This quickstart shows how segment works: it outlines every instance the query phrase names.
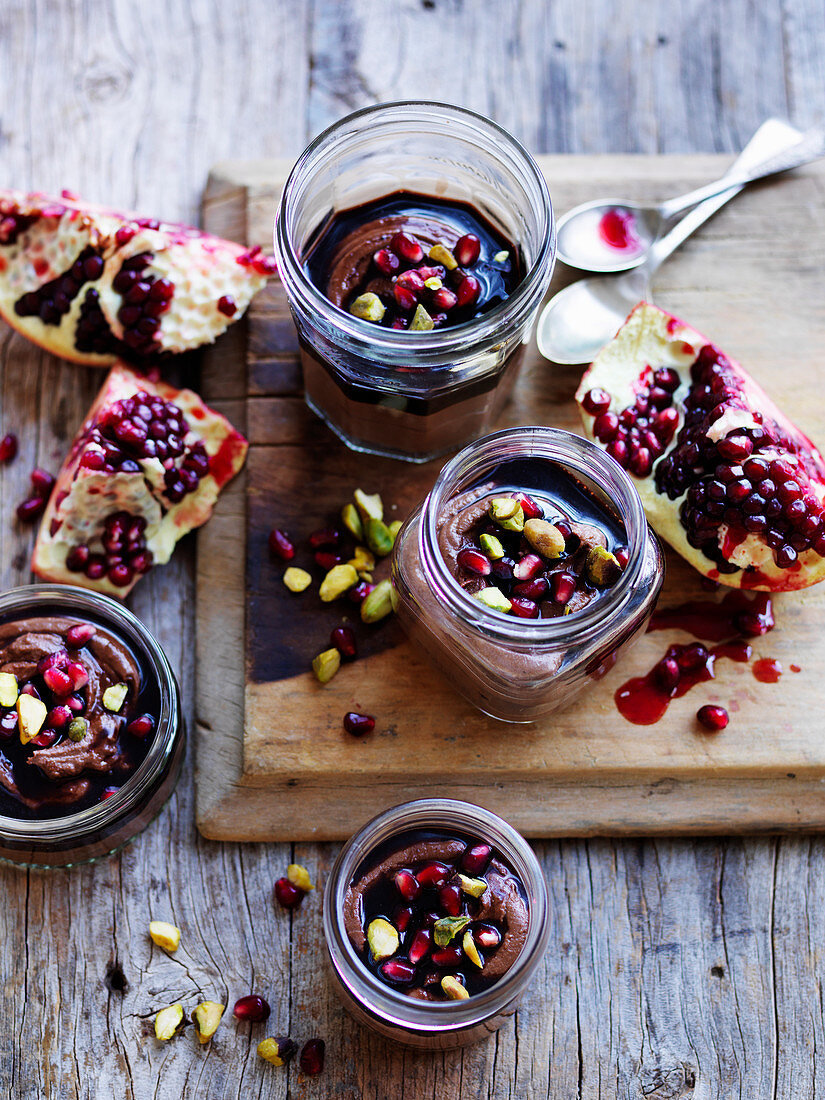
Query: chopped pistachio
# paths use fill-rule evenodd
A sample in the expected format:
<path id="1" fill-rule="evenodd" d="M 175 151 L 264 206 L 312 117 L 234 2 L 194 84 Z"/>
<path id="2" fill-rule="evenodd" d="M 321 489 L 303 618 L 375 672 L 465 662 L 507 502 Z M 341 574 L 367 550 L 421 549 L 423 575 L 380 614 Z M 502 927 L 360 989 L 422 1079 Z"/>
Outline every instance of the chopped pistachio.
<path id="1" fill-rule="evenodd" d="M 193 1012 L 193 1021 L 198 1039 L 201 1044 L 208 1042 L 216 1032 L 225 1011 L 225 1005 L 211 1001 L 205 1001 L 198 1005 Z"/>
<path id="2" fill-rule="evenodd" d="M 456 917 L 449 916 L 438 919 L 434 925 L 434 936 L 436 944 L 441 947 L 446 947 L 456 935 L 464 931 L 470 922 L 470 917 L 465 915 Z"/>
<path id="3" fill-rule="evenodd" d="M 312 584 L 312 577 L 306 570 L 296 567 L 290 567 L 285 570 L 283 577 L 284 584 L 291 593 L 300 593 L 306 590 Z"/>
<path id="4" fill-rule="evenodd" d="M 504 557 L 504 549 L 502 544 L 497 537 L 485 533 L 481 535 L 479 540 L 482 551 L 490 560 L 498 560 Z"/>
<path id="5" fill-rule="evenodd" d="M 258 1056 L 276 1066 L 283 1066 L 293 1057 L 297 1050 L 297 1043 L 293 1040 L 286 1036 L 264 1038 L 257 1046 Z"/>
<path id="6" fill-rule="evenodd" d="M 455 977 L 451 975 L 446 975 L 441 980 L 441 988 L 449 999 L 458 1000 L 469 999 L 470 994 L 460 981 Z"/>
<path id="7" fill-rule="evenodd" d="M 170 923 L 162 921 L 151 921 L 149 925 L 149 934 L 154 943 L 169 952 L 175 952 L 178 948 L 180 943 L 181 935 L 180 929 Z"/>
<path id="8" fill-rule="evenodd" d="M 400 943 L 399 935 L 396 929 L 390 922 L 383 918 L 376 918 L 370 922 L 367 931 L 367 939 L 373 959 L 379 961 L 390 957 L 398 950 Z"/>
<path id="9" fill-rule="evenodd" d="M 0 673 L 0 706 L 7 707 L 13 707 L 17 700 L 19 693 L 17 678 L 12 673 Z"/>
<path id="10" fill-rule="evenodd" d="M 362 600 L 360 612 L 362 621 L 366 623 L 374 623 L 381 620 L 391 613 L 393 609 L 392 600 L 392 588 L 390 580 L 383 580 Z"/>
<path id="11" fill-rule="evenodd" d="M 30 694 L 19 694 L 16 702 L 19 730 L 21 743 L 26 744 L 38 735 L 44 724 L 48 711 L 44 703 Z"/>
<path id="12" fill-rule="evenodd" d="M 467 930 L 464 934 L 462 942 L 462 946 L 464 953 L 479 969 L 483 969 L 484 964 L 479 952 L 471 931 Z"/>
<path id="13" fill-rule="evenodd" d="M 316 677 L 320 683 L 324 684 L 330 681 L 335 675 L 340 668 L 341 660 L 341 656 L 338 648 L 331 648 L 321 653 L 315 657 L 312 663 L 312 667 Z"/>
<path id="14" fill-rule="evenodd" d="M 520 503 L 516 498 L 506 497 L 504 498 L 494 498 L 491 502 L 489 511 L 492 518 L 502 529 L 518 533 L 524 530 L 524 513 Z"/>
<path id="15" fill-rule="evenodd" d="M 327 574 L 321 584 L 319 591 L 320 599 L 324 602 L 331 602 L 342 596 L 354 585 L 358 583 L 358 575 L 356 569 L 351 564 L 340 564 L 333 567 Z"/>
<path id="16" fill-rule="evenodd" d="M 608 587 L 614 584 L 622 572 L 622 567 L 614 555 L 601 546 L 593 546 L 588 554 L 585 563 L 585 569 L 588 580 L 600 587 Z"/>
<path id="17" fill-rule="evenodd" d="M 68 738 L 75 742 L 79 742 L 83 740 L 87 734 L 89 729 L 89 723 L 85 718 L 79 717 L 75 717 L 69 724 L 67 731 Z"/>
<path id="18" fill-rule="evenodd" d="M 358 574 L 360 580 L 366 583 L 371 585 L 374 581 L 374 577 L 372 571 L 361 570 Z"/>
<path id="19" fill-rule="evenodd" d="M 386 557 L 392 550 L 393 541 L 388 528 L 382 520 L 370 519 L 366 525 L 366 539 L 369 547 L 378 557 Z"/>
<path id="20" fill-rule="evenodd" d="M 353 503 L 346 503 L 342 509 L 341 515 L 344 525 L 357 541 L 361 542 L 364 537 L 364 532 L 362 522 L 358 510 Z"/>
<path id="21" fill-rule="evenodd" d="M 179 1030 L 183 1022 L 183 1007 L 179 1002 L 161 1010 L 156 1014 L 154 1026 L 156 1038 L 162 1041 L 166 1041 L 172 1038 Z"/>
<path id="22" fill-rule="evenodd" d="M 441 289 L 443 286 L 443 282 L 441 278 L 437 276 L 433 276 L 424 280 L 424 285 L 428 290 L 435 291 Z"/>
<path id="23" fill-rule="evenodd" d="M 441 244 L 435 244 L 430 249 L 427 256 L 434 262 L 442 265 L 448 270 L 453 270 L 459 266 L 452 252 Z"/>
<path id="24" fill-rule="evenodd" d="M 565 537 L 558 527 L 543 519 L 531 518 L 524 523 L 524 535 L 529 544 L 544 558 L 553 559 L 560 557 L 564 553 L 566 542 Z"/>
<path id="25" fill-rule="evenodd" d="M 460 889 L 465 893 L 477 898 L 482 896 L 488 887 L 485 879 L 469 877 L 459 873 L 458 877 Z"/>
<path id="26" fill-rule="evenodd" d="M 128 685 L 125 683 L 119 683 L 109 687 L 104 691 L 102 699 L 103 704 L 106 709 L 113 713 L 117 713 L 123 705 L 128 694 Z"/>
<path id="27" fill-rule="evenodd" d="M 428 331 L 434 329 L 434 323 L 432 318 L 423 305 L 419 303 L 417 306 L 409 327 L 409 331 Z"/>
<path id="28" fill-rule="evenodd" d="M 498 263 L 505 263 L 509 258 L 509 251 L 503 250 L 493 255 L 493 262 Z"/>
<path id="29" fill-rule="evenodd" d="M 403 520 L 396 520 L 389 525 L 388 530 L 392 539 L 394 544 L 398 534 L 403 524 Z"/>
<path id="30" fill-rule="evenodd" d="M 510 612 L 512 605 L 511 601 L 498 589 L 494 587 L 487 587 L 475 594 L 475 599 L 489 608 L 506 614 Z"/>
<path id="31" fill-rule="evenodd" d="M 370 495 L 365 493 L 360 488 L 355 490 L 353 496 L 355 504 L 361 517 L 362 523 L 366 524 L 369 519 L 383 519 L 383 503 L 380 494 L 374 494 Z"/>
<path id="32" fill-rule="evenodd" d="M 293 885 L 306 892 L 315 888 L 311 881 L 309 874 L 306 868 L 301 865 L 295 864 L 290 864 L 287 869 L 287 878 Z"/>
<path id="33" fill-rule="evenodd" d="M 357 297 L 350 305 L 348 310 L 350 314 L 361 319 L 377 323 L 383 319 L 386 309 L 380 298 L 375 293 L 367 292 Z"/>
<path id="34" fill-rule="evenodd" d="M 363 546 L 356 546 L 353 558 L 347 563 L 353 566 L 359 572 L 372 570 L 375 566 L 375 558 L 372 553 Z"/>

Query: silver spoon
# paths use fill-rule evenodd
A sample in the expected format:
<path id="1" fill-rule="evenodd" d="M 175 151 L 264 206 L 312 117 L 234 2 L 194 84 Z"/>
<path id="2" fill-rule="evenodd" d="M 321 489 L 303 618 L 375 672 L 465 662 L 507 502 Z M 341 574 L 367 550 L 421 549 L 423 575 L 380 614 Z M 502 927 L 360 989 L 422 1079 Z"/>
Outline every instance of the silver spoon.
<path id="1" fill-rule="evenodd" d="M 701 202 L 746 183 L 793 168 L 825 154 L 825 133 L 813 130 L 804 134 L 778 119 L 770 119 L 760 127 L 746 148 L 750 149 L 753 140 L 759 135 L 769 142 L 775 138 L 781 144 L 750 164 L 743 164 L 741 155 L 719 180 L 654 206 L 618 199 L 603 199 L 579 205 L 561 218 L 557 228 L 557 256 L 567 265 L 584 270 L 604 273 L 626 271 L 643 263 L 650 248 L 677 216 Z"/>
<path id="2" fill-rule="evenodd" d="M 687 238 L 745 186 L 741 181 L 722 193 L 706 199 L 688 213 L 668 233 L 651 244 L 641 264 L 621 276 L 599 276 L 578 281 L 557 293 L 546 305 L 539 319 L 537 330 L 538 349 L 545 358 L 561 364 L 576 364 L 590 362 L 604 345 L 612 338 L 631 310 L 639 301 L 651 298 L 651 278 L 658 268 Z M 770 120 L 757 131 L 735 162 L 733 169 L 745 171 L 750 167 L 781 155 L 780 142 L 785 149 L 798 147 L 800 133 L 785 124 Z"/>

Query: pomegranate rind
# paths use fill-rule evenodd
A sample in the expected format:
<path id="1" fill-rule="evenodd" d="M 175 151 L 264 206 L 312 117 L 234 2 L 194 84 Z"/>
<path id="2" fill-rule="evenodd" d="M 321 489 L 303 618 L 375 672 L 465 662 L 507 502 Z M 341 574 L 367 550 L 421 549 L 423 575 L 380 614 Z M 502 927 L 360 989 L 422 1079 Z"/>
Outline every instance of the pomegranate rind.
<path id="1" fill-rule="evenodd" d="M 648 386 L 651 368 L 670 367 L 678 371 L 681 381 L 672 398 L 680 417 L 673 438 L 653 469 L 674 449 L 683 421 L 684 401 L 691 389 L 690 369 L 700 350 L 712 342 L 686 323 L 651 304 L 643 302 L 636 306 L 612 341 L 604 347 L 583 376 L 575 396 L 586 436 L 606 451 L 607 447 L 593 433 L 597 416 L 588 412 L 582 403 L 587 392 L 597 387 L 611 395 L 610 411 L 617 413 L 634 404 L 638 392 Z M 640 495 L 649 523 L 673 548 L 702 574 L 729 587 L 769 591 L 789 591 L 803 589 L 825 579 L 825 559 L 812 549 L 803 550 L 794 564 L 787 569 L 777 566 L 771 549 L 759 535 L 737 532 L 720 523 L 718 545 L 724 559 L 739 567 L 736 572 L 722 573 L 703 551 L 690 545 L 680 518 L 680 509 L 688 490 L 674 500 L 657 490 L 653 473 L 640 479 L 629 473 Z M 794 452 L 781 447 L 759 452 L 761 458 L 782 458 L 805 471 L 810 480 L 810 486 L 820 503 L 825 499 L 825 459 L 807 436 L 792 423 L 737 361 L 729 359 L 731 373 L 739 380 L 747 409 L 730 409 L 707 430 L 707 438 L 716 442 L 733 430 L 759 426 L 752 413 L 758 410 L 765 424 L 773 423 L 792 444 Z"/>
<path id="2" fill-rule="evenodd" d="M 110 366 L 119 359 L 117 342 L 125 335 L 118 313 L 125 300 L 111 285 L 126 259 L 145 252 L 151 257 L 143 275 L 167 279 L 176 287 L 168 309 L 162 314 L 151 354 L 180 353 L 212 342 L 244 314 L 251 300 L 275 269 L 272 261 L 244 247 L 181 224 L 151 221 L 130 212 L 122 212 L 70 198 L 0 189 L 0 313 L 7 323 L 42 348 L 73 362 L 94 366 Z M 86 248 L 93 248 L 105 262 L 101 276 L 85 281 L 58 324 L 46 324 L 37 316 L 19 316 L 14 307 L 24 293 L 36 291 L 68 270 Z M 98 291 L 100 307 L 112 333 L 112 353 L 81 351 L 76 345 L 76 330 L 82 304 L 89 288 Z M 4 219 L 20 217 L 35 220 L 9 238 L 3 231 Z M 230 314 L 219 308 L 219 303 L 230 297 L 236 308 Z M 115 234 L 126 226 L 132 235 L 119 244 Z"/>
<path id="3" fill-rule="evenodd" d="M 113 367 L 92 406 L 59 473 L 41 524 L 32 557 L 31 570 L 43 580 L 79 585 L 123 599 L 141 577 L 138 573 L 127 586 L 115 586 L 107 576 L 92 581 L 84 574 L 67 569 L 66 555 L 79 544 L 88 545 L 93 553 L 103 553 L 101 538 L 105 518 L 120 510 L 146 520 L 145 541 L 157 566 L 168 561 L 179 538 L 208 521 L 222 488 L 242 469 L 249 444 L 224 416 L 207 406 L 195 392 L 145 378 L 120 362 Z M 201 477 L 196 489 L 174 504 L 164 497 L 163 465 L 156 459 L 140 459 L 140 472 L 104 472 L 87 469 L 80 464 L 86 448 L 86 432 L 96 422 L 104 409 L 142 390 L 177 404 L 189 424 L 186 446 L 201 441 L 209 459 L 209 472 Z"/>

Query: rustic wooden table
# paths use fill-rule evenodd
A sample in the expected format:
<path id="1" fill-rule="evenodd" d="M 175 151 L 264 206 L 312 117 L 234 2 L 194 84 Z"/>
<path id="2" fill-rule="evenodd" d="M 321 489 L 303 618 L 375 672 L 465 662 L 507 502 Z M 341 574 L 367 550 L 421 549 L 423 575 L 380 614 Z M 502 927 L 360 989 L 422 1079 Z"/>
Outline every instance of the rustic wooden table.
<path id="1" fill-rule="evenodd" d="M 69 871 L 39 873 L 0 867 L 0 1096 L 22 1098 L 319 1097 L 366 1098 L 569 1097 L 813 1097 L 825 1089 L 822 944 L 825 937 L 825 842 L 817 838 L 678 841 L 564 841 L 537 844 L 551 887 L 554 935 L 541 977 L 509 1026 L 485 1045 L 434 1057 L 389 1048 L 345 1019 L 324 978 L 319 903 L 314 897 L 292 918 L 271 908 L 271 882 L 294 857 L 322 879 L 335 851 L 330 845 L 259 846 L 206 843 L 194 830 L 192 757 L 177 792 L 160 818 L 121 855 Z M 736 151 L 765 115 L 783 114 L 799 125 L 825 124 L 825 9 L 819 0 L 730 0 L 717 4 L 609 4 L 602 0 L 305 0 L 166 0 L 124 5 L 111 0 L 1 0 L 0 13 L 0 155 L 5 186 L 59 189 L 169 217 L 195 219 L 209 165 L 232 156 L 295 155 L 327 123 L 366 102 L 443 97 L 491 114 L 537 152 Z M 0 576 L 4 588 L 27 581 L 31 532 L 9 519 L 35 463 L 56 470 L 100 377 L 40 355 L 36 370 L 22 340 L 0 331 L 0 433 L 13 428 L 21 437 L 21 457 L 0 475 Z M 174 999 L 192 1006 L 201 995 L 230 1003 L 253 988 L 271 1000 L 273 1031 L 327 1039 L 327 1069 L 314 1081 L 265 1064 L 254 1055 L 259 1030 L 226 1022 L 209 1049 L 199 1049 L 190 1034 L 163 1046 L 151 1037 L 151 1014 Z M 169 565 L 142 583 L 131 605 L 157 634 L 178 670 L 186 700 L 193 700 L 193 539 Z M 171 919 L 184 929 L 184 945 L 173 958 L 152 947 L 145 931 L 150 916 Z"/>

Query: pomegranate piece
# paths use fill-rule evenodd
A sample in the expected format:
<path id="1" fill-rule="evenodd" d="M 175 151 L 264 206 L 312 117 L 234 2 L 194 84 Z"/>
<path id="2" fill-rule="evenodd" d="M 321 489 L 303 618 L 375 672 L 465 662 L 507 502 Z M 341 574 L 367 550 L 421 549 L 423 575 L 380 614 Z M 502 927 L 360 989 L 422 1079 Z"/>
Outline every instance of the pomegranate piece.
<path id="1" fill-rule="evenodd" d="M 458 552 L 457 559 L 457 563 L 462 569 L 479 576 L 485 576 L 490 574 L 491 570 L 491 564 L 489 559 L 481 552 L 471 548 L 466 548 Z"/>
<path id="2" fill-rule="evenodd" d="M 145 714 L 133 719 L 126 727 L 126 732 L 131 735 L 140 739 L 144 739 L 150 735 L 154 729 L 154 720 L 151 715 Z"/>
<path id="3" fill-rule="evenodd" d="M 421 891 L 421 886 L 412 872 L 406 869 L 402 869 L 395 874 L 394 879 L 396 886 L 404 899 L 410 902 L 414 901 L 419 895 Z"/>
<path id="4" fill-rule="evenodd" d="M 85 645 L 96 634 L 96 628 L 91 624 L 85 623 L 76 625 L 68 629 L 66 636 L 66 640 L 68 645 L 73 648 L 79 648 Z"/>
<path id="5" fill-rule="evenodd" d="M 432 933 L 430 929 L 426 928 L 422 928 L 416 933 L 409 950 L 409 958 L 413 966 L 417 966 L 426 955 L 430 949 L 432 940 Z"/>
<path id="6" fill-rule="evenodd" d="M 402 958 L 394 958 L 384 963 L 380 968 L 382 975 L 391 982 L 400 984 L 412 981 L 415 975 L 415 967 L 406 960 Z"/>
<path id="7" fill-rule="evenodd" d="M 355 712 L 348 712 L 344 717 L 343 721 L 344 729 L 353 736 L 363 736 L 371 732 L 375 726 L 375 718 L 370 715 L 362 714 Z"/>
<path id="8" fill-rule="evenodd" d="M 495 926 L 487 924 L 478 924 L 473 931 L 473 937 L 477 945 L 481 948 L 489 951 L 495 949 L 501 941 L 501 935 L 499 931 Z"/>
<path id="9" fill-rule="evenodd" d="M 708 730 L 713 732 L 717 732 L 726 728 L 729 722 L 729 716 L 727 710 L 721 706 L 709 705 L 704 705 L 697 711 L 697 719 L 702 726 Z"/>
<path id="10" fill-rule="evenodd" d="M 295 909 L 300 905 L 305 895 L 304 891 L 294 884 L 286 877 L 282 877 L 277 880 L 274 886 L 273 892 L 274 900 L 283 908 L 288 909 Z"/>
<path id="11" fill-rule="evenodd" d="M 330 636 L 330 640 L 331 646 L 338 649 L 343 660 L 354 660 L 357 655 L 357 645 L 355 632 L 351 626 L 344 625 L 333 629 Z"/>
<path id="12" fill-rule="evenodd" d="M 299 1058 L 300 1070 L 307 1076 L 317 1076 L 323 1071 L 325 1054 L 325 1041 L 319 1038 L 312 1038 L 302 1048 Z"/>
<path id="13" fill-rule="evenodd" d="M 448 915 L 453 916 L 459 916 L 461 912 L 461 893 L 459 887 L 451 884 L 445 884 L 439 891 L 439 902 Z"/>
<path id="14" fill-rule="evenodd" d="M 276 528 L 271 531 L 268 538 L 268 543 L 270 552 L 277 557 L 285 561 L 289 561 L 293 559 L 295 555 L 295 549 L 287 534 L 281 530 Z"/>
<path id="15" fill-rule="evenodd" d="M 421 886 L 439 888 L 445 884 L 450 871 L 443 863 L 433 861 L 427 864 L 419 870 L 416 876 Z"/>
<path id="16" fill-rule="evenodd" d="M 430 957 L 434 965 L 441 968 L 450 968 L 459 965 L 462 959 L 463 952 L 459 947 L 446 947 L 433 952 Z"/>
<path id="17" fill-rule="evenodd" d="M 684 323 L 648 303 L 640 303 L 584 375 L 576 395 L 586 433 L 633 476 L 652 527 L 705 576 L 727 586 L 772 591 L 799 590 L 825 578 L 825 459 L 808 438 L 785 416 L 743 368 Z M 606 412 L 601 394 L 609 395 L 614 412 Z"/>
<path id="18" fill-rule="evenodd" d="M 223 416 L 208 408 L 195 393 L 141 377 L 122 363 L 113 368 L 79 432 L 60 471 L 43 518 L 34 551 L 31 568 L 41 579 L 86 586 L 122 598 L 152 566 L 168 561 L 179 538 L 208 520 L 221 489 L 241 469 L 248 445 Z"/>
<path id="19" fill-rule="evenodd" d="M 89 204 L 66 194 L 57 198 L 2 189 L 0 193 L 0 314 L 15 328 L 46 349 L 73 361 L 95 365 L 110 365 L 119 357 L 143 358 L 162 352 L 181 352 L 211 342 L 245 311 L 251 299 L 276 268 L 261 252 L 205 234 L 195 228 L 142 217 Z"/>
<path id="20" fill-rule="evenodd" d="M 309 544 L 312 549 L 315 550 L 331 546 L 337 546 L 341 540 L 341 532 L 334 528 L 325 528 L 313 532 L 309 537 Z"/>
<path id="21" fill-rule="evenodd" d="M 262 1022 L 268 1019 L 271 1013 L 270 1004 L 263 998 L 253 993 L 240 998 L 236 1002 L 233 1009 L 233 1014 L 237 1019 L 254 1023 Z"/>
<path id="22" fill-rule="evenodd" d="M 7 433 L 0 441 L 0 464 L 6 464 L 12 461 L 16 457 L 18 450 L 18 438 L 12 433 Z"/>
<path id="23" fill-rule="evenodd" d="M 416 238 L 411 235 L 402 232 L 398 232 L 392 238 L 390 243 L 392 251 L 403 260 L 410 264 L 420 264 L 424 257 L 424 252 L 423 248 Z"/>
<path id="24" fill-rule="evenodd" d="M 491 857 L 492 851 L 491 847 L 486 844 L 479 844 L 467 848 L 462 856 L 461 865 L 463 870 L 470 876 L 478 876 L 485 870 Z"/>
<path id="25" fill-rule="evenodd" d="M 469 233 L 462 236 L 456 243 L 453 249 L 453 253 L 459 265 L 463 267 L 467 267 L 475 264 L 479 257 L 480 253 L 481 243 L 478 237 L 473 234 Z"/>

